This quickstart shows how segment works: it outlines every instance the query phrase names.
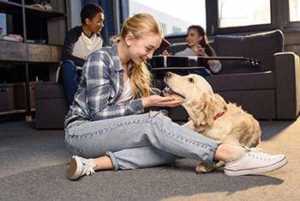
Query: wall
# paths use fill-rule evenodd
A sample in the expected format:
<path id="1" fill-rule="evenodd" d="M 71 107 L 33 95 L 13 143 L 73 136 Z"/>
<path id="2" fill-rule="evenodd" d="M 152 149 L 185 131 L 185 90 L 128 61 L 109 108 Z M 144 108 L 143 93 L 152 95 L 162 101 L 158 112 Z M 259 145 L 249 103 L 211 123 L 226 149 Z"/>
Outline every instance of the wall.
<path id="1" fill-rule="evenodd" d="M 69 28 L 75 27 L 76 26 L 81 25 L 80 12 L 82 7 L 81 6 L 81 0 L 71 0 L 69 1 L 70 7 L 70 19 L 69 24 L 70 22 L 70 26 Z"/>

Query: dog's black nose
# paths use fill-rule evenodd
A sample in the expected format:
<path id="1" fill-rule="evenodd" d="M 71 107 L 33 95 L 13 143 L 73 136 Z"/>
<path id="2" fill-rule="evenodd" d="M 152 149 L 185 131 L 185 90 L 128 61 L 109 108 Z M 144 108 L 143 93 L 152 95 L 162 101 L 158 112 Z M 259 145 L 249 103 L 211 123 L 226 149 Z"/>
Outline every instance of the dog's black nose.
<path id="1" fill-rule="evenodd" d="M 165 76 L 166 78 L 170 78 L 172 75 L 172 73 L 171 72 L 167 72 Z"/>

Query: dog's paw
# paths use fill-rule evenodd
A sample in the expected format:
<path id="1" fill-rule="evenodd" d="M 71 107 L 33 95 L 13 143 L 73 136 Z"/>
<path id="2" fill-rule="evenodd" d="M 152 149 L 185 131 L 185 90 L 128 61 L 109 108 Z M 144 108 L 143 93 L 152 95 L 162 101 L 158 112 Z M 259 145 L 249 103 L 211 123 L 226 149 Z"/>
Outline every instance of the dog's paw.
<path id="1" fill-rule="evenodd" d="M 215 167 L 202 164 L 203 163 L 201 163 L 197 165 L 195 169 L 195 172 L 198 174 L 208 173 L 214 171 Z"/>
<path id="2" fill-rule="evenodd" d="M 199 174 L 207 173 L 206 168 L 202 165 L 197 165 L 195 169 L 195 171 L 198 175 Z"/>

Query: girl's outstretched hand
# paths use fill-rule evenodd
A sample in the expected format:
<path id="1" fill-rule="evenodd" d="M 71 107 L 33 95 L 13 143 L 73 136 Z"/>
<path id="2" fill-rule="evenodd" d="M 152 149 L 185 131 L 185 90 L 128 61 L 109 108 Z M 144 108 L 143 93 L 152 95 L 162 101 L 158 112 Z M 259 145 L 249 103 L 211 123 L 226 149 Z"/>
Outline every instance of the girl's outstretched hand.
<path id="1" fill-rule="evenodd" d="M 176 96 L 168 95 L 170 96 L 165 96 L 165 97 L 157 95 L 150 95 L 152 96 L 144 97 L 142 99 L 143 105 L 145 108 L 148 107 L 156 106 L 157 107 L 176 107 L 181 105 L 183 101 L 183 99 Z"/>
<path id="2" fill-rule="evenodd" d="M 192 49 L 196 54 L 198 56 L 207 56 L 205 52 L 205 49 L 200 45 L 198 45 L 192 48 Z"/>

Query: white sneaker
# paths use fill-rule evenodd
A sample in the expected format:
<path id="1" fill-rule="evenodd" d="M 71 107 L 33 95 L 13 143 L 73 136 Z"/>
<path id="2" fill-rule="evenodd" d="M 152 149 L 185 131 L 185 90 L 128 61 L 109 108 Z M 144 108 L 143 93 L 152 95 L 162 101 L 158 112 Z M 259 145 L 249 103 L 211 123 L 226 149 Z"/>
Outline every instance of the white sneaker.
<path id="1" fill-rule="evenodd" d="M 287 164 L 287 159 L 284 154 L 273 155 L 265 153 L 262 152 L 254 149 L 250 149 L 246 151 L 246 152 L 241 158 L 234 161 L 228 162 L 225 165 L 224 169 L 224 173 L 229 176 L 251 175 L 261 174 L 264 173 L 278 169 L 282 167 L 286 164 Z"/>
<path id="2" fill-rule="evenodd" d="M 67 170 L 67 177 L 71 180 L 76 180 L 80 178 L 82 176 L 87 175 L 89 176 L 95 173 L 94 167 L 95 169 L 96 165 L 96 164 L 93 163 L 91 159 L 87 159 L 77 156 L 72 156 L 72 158 L 69 164 L 69 166 Z"/>

